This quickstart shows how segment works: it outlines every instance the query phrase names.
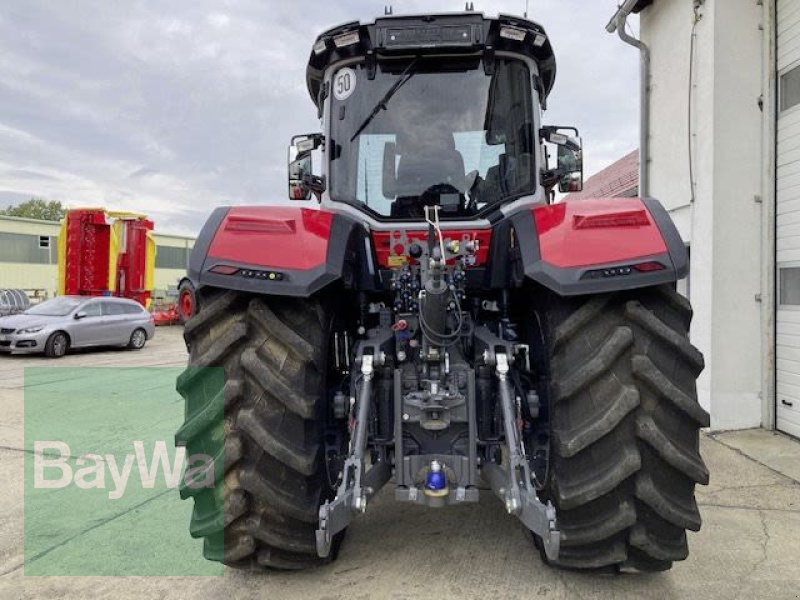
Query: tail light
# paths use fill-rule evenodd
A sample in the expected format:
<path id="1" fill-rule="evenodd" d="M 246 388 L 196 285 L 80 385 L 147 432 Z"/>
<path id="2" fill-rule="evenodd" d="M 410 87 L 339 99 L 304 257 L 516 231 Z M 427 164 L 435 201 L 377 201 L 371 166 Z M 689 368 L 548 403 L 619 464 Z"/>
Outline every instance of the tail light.
<path id="1" fill-rule="evenodd" d="M 209 269 L 209 271 L 216 274 L 227 275 L 232 275 L 236 273 L 240 270 L 238 267 L 227 265 L 215 265 Z"/>
<path id="2" fill-rule="evenodd" d="M 646 262 L 634 265 L 634 269 L 640 272 L 650 272 L 664 270 L 666 267 L 662 264 L 658 262 L 654 261 Z"/>

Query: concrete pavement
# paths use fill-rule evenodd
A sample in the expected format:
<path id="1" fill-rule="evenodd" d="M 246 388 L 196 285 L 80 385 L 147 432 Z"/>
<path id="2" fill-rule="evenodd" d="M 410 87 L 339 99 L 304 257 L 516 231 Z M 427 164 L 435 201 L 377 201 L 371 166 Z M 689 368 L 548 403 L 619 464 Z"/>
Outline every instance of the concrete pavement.
<path id="1" fill-rule="evenodd" d="M 338 561 L 324 568 L 302 573 L 246 573 L 229 570 L 221 577 L 24 577 L 23 550 L 23 467 L 22 438 L 23 392 L 22 371 L 25 366 L 45 366 L 44 359 L 0 356 L 0 481 L 4 483 L 0 497 L 0 598 L 168 598 L 227 599 L 262 598 L 315 600 L 433 598 L 440 600 L 475 598 L 653 598 L 748 598 L 800 598 L 800 443 L 781 435 L 759 430 L 702 436 L 701 450 L 711 473 L 711 485 L 697 490 L 704 523 L 700 533 L 689 533 L 690 557 L 667 573 L 602 577 L 553 569 L 542 564 L 529 536 L 488 492 L 478 505 L 435 511 L 394 503 L 388 487 L 350 529 Z M 102 351 L 71 355 L 58 362 L 58 366 L 178 366 L 186 361 L 179 328 L 159 329 L 156 339 L 143 352 Z"/>

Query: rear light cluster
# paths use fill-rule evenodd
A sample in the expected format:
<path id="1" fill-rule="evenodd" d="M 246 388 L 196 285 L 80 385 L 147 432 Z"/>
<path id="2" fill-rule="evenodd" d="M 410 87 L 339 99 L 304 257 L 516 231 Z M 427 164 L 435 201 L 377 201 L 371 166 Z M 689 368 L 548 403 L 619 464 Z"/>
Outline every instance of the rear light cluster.
<path id="1" fill-rule="evenodd" d="M 521 42 L 525 41 L 528 34 L 529 30 L 507 25 L 503 25 L 500 30 L 500 37 L 506 39 Z M 547 39 L 547 36 L 542 32 L 534 31 L 530 31 L 532 37 L 531 42 L 533 46 L 538 48 L 542 47 Z"/>
<path id="2" fill-rule="evenodd" d="M 233 275 L 239 271 L 238 267 L 229 266 L 227 265 L 217 265 L 211 268 L 210 267 L 210 272 L 223 275 Z"/>
<path id="3" fill-rule="evenodd" d="M 653 261 L 635 264 L 633 268 L 640 272 L 648 272 L 664 270 L 665 266 L 659 262 Z"/>
<path id="4" fill-rule="evenodd" d="M 285 275 L 281 272 L 246 269 L 228 265 L 215 265 L 209 269 L 209 272 L 222 275 L 238 275 L 242 277 L 271 281 L 281 281 L 285 279 Z"/>
<path id="5" fill-rule="evenodd" d="M 665 270 L 666 266 L 659 262 L 655 261 L 646 261 L 648 262 L 639 263 L 632 265 L 599 269 L 588 271 L 583 275 L 582 279 L 592 279 L 607 278 L 625 276 L 629 276 L 635 273 L 648 273 L 658 271 Z"/>
<path id="6" fill-rule="evenodd" d="M 360 35 L 358 30 L 343 33 L 334 37 L 334 43 L 337 48 L 342 48 L 360 43 Z"/>

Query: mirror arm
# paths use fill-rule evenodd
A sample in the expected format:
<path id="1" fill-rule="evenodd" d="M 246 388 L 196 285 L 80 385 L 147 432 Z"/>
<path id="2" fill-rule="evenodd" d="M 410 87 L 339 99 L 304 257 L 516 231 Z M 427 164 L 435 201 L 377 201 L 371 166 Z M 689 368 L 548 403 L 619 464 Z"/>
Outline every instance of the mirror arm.
<path id="1" fill-rule="evenodd" d="M 546 136 L 552 133 L 558 132 L 560 130 L 572 131 L 575 135 L 575 137 L 579 137 L 579 130 L 572 126 L 567 126 L 545 125 L 540 130 L 542 134 L 543 139 L 546 139 Z"/>
<path id="2" fill-rule="evenodd" d="M 303 155 L 319 148 L 325 144 L 325 138 L 323 134 L 318 133 L 299 136 L 294 136 L 292 139 L 292 145 L 296 147 L 298 151 L 298 157 L 302 157 Z"/>
<path id="3" fill-rule="evenodd" d="M 566 147 L 575 151 L 579 151 L 583 148 L 571 138 L 561 133 L 562 130 L 569 131 L 575 133 L 574 138 L 579 138 L 579 132 L 577 128 L 564 126 L 544 126 L 539 130 L 540 140 Z M 554 135 L 564 139 L 552 139 Z"/>

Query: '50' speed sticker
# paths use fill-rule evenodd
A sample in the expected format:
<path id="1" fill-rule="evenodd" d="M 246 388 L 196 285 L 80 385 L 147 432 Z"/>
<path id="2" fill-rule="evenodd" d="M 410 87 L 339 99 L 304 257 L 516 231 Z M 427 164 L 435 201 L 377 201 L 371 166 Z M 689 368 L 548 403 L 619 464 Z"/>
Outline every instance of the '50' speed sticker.
<path id="1" fill-rule="evenodd" d="M 348 68 L 343 68 L 338 71 L 333 80 L 333 89 L 335 98 L 340 101 L 345 100 L 350 97 L 355 90 L 357 81 L 357 76 L 355 70 Z"/>

